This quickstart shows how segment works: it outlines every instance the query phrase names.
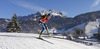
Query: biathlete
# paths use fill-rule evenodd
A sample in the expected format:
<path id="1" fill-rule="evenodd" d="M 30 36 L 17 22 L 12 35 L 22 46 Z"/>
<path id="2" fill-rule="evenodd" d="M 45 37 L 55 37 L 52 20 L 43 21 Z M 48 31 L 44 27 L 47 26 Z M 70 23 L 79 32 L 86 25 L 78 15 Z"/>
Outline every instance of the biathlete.
<path id="1" fill-rule="evenodd" d="M 42 16 L 39 16 L 35 17 L 35 19 L 26 20 L 28 21 L 32 20 L 37 21 L 35 20 L 39 19 L 39 23 L 42 25 L 42 29 L 39 35 L 39 37 L 40 39 L 43 32 L 45 28 L 48 34 L 49 34 L 48 28 L 46 24 L 45 24 L 51 17 L 51 15 L 50 14 L 46 14 Z"/>
<path id="2" fill-rule="evenodd" d="M 45 28 L 48 34 L 49 34 L 48 28 L 46 24 L 45 23 L 51 18 L 50 14 L 44 14 L 46 15 L 35 17 L 39 19 L 39 23 L 42 25 L 42 29 L 40 33 L 39 38 L 41 38 L 41 35 L 43 32 Z"/>

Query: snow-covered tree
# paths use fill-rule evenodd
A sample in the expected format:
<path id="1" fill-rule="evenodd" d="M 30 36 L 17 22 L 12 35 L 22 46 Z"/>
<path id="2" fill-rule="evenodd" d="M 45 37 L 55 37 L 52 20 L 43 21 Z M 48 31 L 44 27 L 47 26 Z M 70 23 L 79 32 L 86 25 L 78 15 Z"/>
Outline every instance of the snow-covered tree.
<path id="1" fill-rule="evenodd" d="M 6 28 L 7 30 L 7 32 L 20 32 L 21 30 L 19 25 L 17 21 L 17 17 L 15 13 L 11 20 L 8 24 Z"/>

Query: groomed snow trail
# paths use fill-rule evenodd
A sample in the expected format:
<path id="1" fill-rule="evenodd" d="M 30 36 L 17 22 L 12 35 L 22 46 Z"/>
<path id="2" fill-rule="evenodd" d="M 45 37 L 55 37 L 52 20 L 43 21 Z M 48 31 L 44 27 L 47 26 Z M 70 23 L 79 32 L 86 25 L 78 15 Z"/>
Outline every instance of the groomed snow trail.
<path id="1" fill-rule="evenodd" d="M 37 35 L 39 34 L 33 34 L 19 33 L 0 33 L 0 49 L 100 49 L 100 47 L 92 46 L 87 46 L 83 44 L 74 42 L 67 40 L 62 39 L 50 38 L 43 38 L 45 39 L 53 43 L 53 44 L 48 43 L 44 41 L 34 38 L 39 36 Z"/>

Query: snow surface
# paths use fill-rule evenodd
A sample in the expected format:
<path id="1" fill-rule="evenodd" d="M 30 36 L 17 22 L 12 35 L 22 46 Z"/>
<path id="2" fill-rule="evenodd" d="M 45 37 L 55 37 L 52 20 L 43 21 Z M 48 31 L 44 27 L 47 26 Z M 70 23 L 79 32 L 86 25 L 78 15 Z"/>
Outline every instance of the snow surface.
<path id="1" fill-rule="evenodd" d="M 0 49 L 100 49 L 100 47 L 92 46 L 87 46 L 83 44 L 74 42 L 72 41 L 62 39 L 50 38 L 45 38 L 44 36 L 44 40 L 45 39 L 53 43 L 53 44 L 48 43 L 44 41 L 34 38 L 39 36 L 37 35 L 39 34 L 33 34 L 19 33 L 0 33 Z"/>
<path id="2" fill-rule="evenodd" d="M 99 20 L 98 18 L 96 21 L 92 22 L 90 22 L 86 25 L 85 30 L 86 30 L 85 33 L 89 35 L 93 35 L 94 33 L 98 33 L 99 23 L 98 19 Z"/>
<path id="3" fill-rule="evenodd" d="M 7 22 L 10 22 L 6 19 L 3 19 Z"/>
<path id="4" fill-rule="evenodd" d="M 49 32 L 52 33 L 57 33 L 57 30 L 54 28 L 49 28 Z"/>
<path id="5" fill-rule="evenodd" d="M 58 30 L 55 28 L 50 28 L 48 29 L 50 33 L 60 33 L 65 32 L 65 29 Z M 43 33 L 46 33 L 47 31 L 45 29 Z M 41 32 L 41 30 L 38 31 Z"/>
<path id="6" fill-rule="evenodd" d="M 75 27 L 76 28 L 84 29 L 86 23 L 82 23 L 82 24 L 76 26 L 70 29 L 66 30 L 66 32 L 73 31 L 74 31 Z"/>

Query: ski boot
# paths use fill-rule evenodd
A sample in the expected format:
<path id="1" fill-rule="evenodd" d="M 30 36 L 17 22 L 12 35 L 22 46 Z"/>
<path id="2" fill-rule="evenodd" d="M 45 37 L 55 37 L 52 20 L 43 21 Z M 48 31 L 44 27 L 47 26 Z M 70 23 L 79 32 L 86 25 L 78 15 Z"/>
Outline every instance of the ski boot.
<path id="1" fill-rule="evenodd" d="M 38 38 L 38 39 L 42 39 L 41 34 L 40 34 Z"/>

